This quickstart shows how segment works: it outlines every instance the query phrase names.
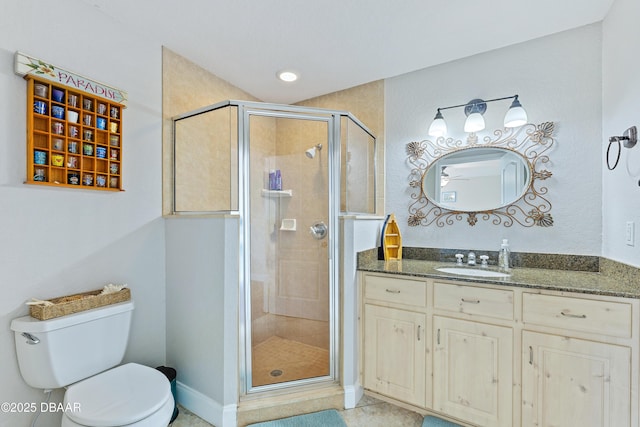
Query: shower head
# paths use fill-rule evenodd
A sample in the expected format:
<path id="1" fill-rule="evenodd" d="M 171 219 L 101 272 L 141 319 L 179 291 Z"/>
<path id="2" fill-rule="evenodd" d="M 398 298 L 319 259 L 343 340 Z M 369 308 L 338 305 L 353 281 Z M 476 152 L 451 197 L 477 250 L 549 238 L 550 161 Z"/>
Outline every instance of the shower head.
<path id="1" fill-rule="evenodd" d="M 313 159 L 315 156 L 316 152 L 321 150 L 322 148 L 322 144 L 317 144 L 317 145 L 312 147 L 305 151 L 305 154 L 308 158 Z"/>

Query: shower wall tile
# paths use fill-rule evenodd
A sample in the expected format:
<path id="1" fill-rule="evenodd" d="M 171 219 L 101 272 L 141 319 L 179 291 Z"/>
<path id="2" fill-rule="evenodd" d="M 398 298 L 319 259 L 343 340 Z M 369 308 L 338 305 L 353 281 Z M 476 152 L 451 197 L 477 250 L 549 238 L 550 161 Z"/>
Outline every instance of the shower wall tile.
<path id="1" fill-rule="evenodd" d="M 252 335 L 252 345 L 254 346 L 263 342 L 269 338 L 276 335 L 275 323 L 273 319 L 274 315 L 267 314 L 267 315 L 252 319 L 252 327 L 251 331 Z"/>
<path id="2" fill-rule="evenodd" d="M 323 292 L 319 289 L 319 285 L 317 278 L 319 274 L 317 260 L 302 260 L 280 259 L 279 266 L 279 271 L 278 292 L 279 296 L 290 298 L 318 299 L 322 298 L 321 293 Z"/>
<path id="3" fill-rule="evenodd" d="M 263 281 L 252 280 L 251 283 L 251 299 L 252 319 L 257 319 L 267 314 L 264 310 L 265 285 Z"/>
<path id="4" fill-rule="evenodd" d="M 253 319 L 252 324 L 252 344 L 257 345 L 274 336 L 311 345 L 328 350 L 329 348 L 329 326 L 328 321 L 321 321 L 271 314 L 267 314 Z"/>
<path id="5" fill-rule="evenodd" d="M 250 200 L 251 252 L 251 275 L 254 279 L 259 278 L 264 282 L 265 292 L 272 295 L 276 282 L 276 246 L 277 242 L 274 238 L 281 224 L 277 215 L 281 199 L 263 198 L 262 189 L 268 188 L 268 170 L 276 168 L 275 160 L 276 122 L 273 117 L 251 116 L 250 137 L 251 144 L 250 157 Z"/>
<path id="6" fill-rule="evenodd" d="M 176 132 L 179 137 L 175 148 L 176 180 L 176 210 L 181 211 L 208 211 L 231 210 L 231 165 L 235 158 L 236 147 L 231 147 L 230 142 L 237 133 L 236 128 L 230 123 L 228 110 L 221 110 L 196 116 L 176 124 Z"/>
<path id="7" fill-rule="evenodd" d="M 384 214 L 384 156 L 385 145 L 384 136 L 384 80 L 380 80 L 372 82 L 300 102 L 296 105 L 348 111 L 358 118 L 376 137 L 377 148 L 376 209 L 378 215 Z"/>
<path id="8" fill-rule="evenodd" d="M 274 316 L 276 320 L 275 335 L 291 340 L 311 345 L 325 349 L 329 349 L 329 343 L 328 322 L 282 316 Z"/>
<path id="9" fill-rule="evenodd" d="M 252 101 L 259 101 L 255 97 L 223 80 L 192 62 L 164 47 L 162 51 L 163 61 L 163 165 L 163 215 L 171 214 L 173 199 L 172 183 L 173 179 L 171 167 L 173 163 L 172 150 L 172 126 L 171 117 L 222 101 L 232 99 L 240 99 Z M 193 164 L 193 168 L 199 168 L 198 161 L 207 157 L 195 157 L 190 160 Z M 197 190 L 199 186 L 194 185 L 195 189 L 188 197 L 200 198 Z M 230 162 L 219 160 L 218 165 Z"/>
<path id="10" fill-rule="evenodd" d="M 293 198 L 281 200 L 279 204 L 279 218 L 293 218 L 297 220 L 298 228 L 296 232 L 280 231 L 278 235 L 278 269 L 276 305 L 275 313 L 317 320 L 328 320 L 329 307 L 328 294 L 328 249 L 325 242 L 315 240 L 308 231 L 310 226 L 317 221 L 323 221 L 328 225 L 328 199 L 327 142 L 328 126 L 325 122 L 277 119 L 276 148 L 277 168 L 282 171 L 283 188 L 292 190 Z M 325 149 L 319 151 L 313 159 L 306 158 L 305 150 L 318 144 L 323 144 Z"/>

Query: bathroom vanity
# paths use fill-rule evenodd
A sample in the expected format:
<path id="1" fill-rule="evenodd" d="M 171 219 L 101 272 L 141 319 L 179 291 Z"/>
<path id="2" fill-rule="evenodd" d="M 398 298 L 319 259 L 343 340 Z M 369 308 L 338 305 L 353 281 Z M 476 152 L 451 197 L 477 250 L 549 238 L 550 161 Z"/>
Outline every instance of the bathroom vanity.
<path id="1" fill-rule="evenodd" d="M 601 426 L 618 427 L 639 425 L 638 391 L 639 373 L 640 287 L 638 281 L 599 273 L 527 268 L 516 268 L 508 278 L 484 278 L 445 274 L 434 269 L 447 263 L 406 259 L 399 262 L 370 261 L 359 263 L 361 350 L 361 381 L 368 393 L 425 412 L 432 412 L 473 426 Z"/>

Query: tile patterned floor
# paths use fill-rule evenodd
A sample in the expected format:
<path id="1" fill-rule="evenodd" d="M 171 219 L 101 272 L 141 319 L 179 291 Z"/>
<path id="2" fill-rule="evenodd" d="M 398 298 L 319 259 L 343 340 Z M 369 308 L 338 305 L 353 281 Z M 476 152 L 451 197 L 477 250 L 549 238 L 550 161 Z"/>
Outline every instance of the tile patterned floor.
<path id="1" fill-rule="evenodd" d="M 339 411 L 348 427 L 421 427 L 423 419 L 422 415 L 370 397 L 364 396 L 355 408 Z"/>
<path id="2" fill-rule="evenodd" d="M 346 410 L 339 411 L 348 427 L 420 427 L 422 424 L 423 416 L 416 413 L 367 396 L 364 396 L 355 408 Z M 207 423 L 185 409 L 181 407 L 180 414 L 171 427 L 213 427 L 211 424 Z"/>
<path id="3" fill-rule="evenodd" d="M 189 411 L 179 405 L 179 414 L 175 421 L 169 427 L 213 427 L 212 425 L 204 421 Z"/>
<path id="4" fill-rule="evenodd" d="M 273 336 L 255 346 L 252 353 L 253 363 L 253 386 L 272 384 L 295 380 L 329 375 L 329 352 L 321 348 L 286 339 L 277 336 Z M 281 373 L 277 376 L 272 376 L 271 373 L 276 370 Z"/>

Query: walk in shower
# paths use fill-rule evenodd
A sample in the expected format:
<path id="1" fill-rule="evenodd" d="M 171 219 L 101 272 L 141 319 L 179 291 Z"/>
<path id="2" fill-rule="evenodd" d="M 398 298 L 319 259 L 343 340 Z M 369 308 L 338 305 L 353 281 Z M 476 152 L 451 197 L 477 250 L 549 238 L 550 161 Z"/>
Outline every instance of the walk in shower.
<path id="1" fill-rule="evenodd" d="M 239 219 L 239 277 L 240 393 L 248 394 L 306 384 L 339 381 L 339 320 L 340 214 L 375 213 L 375 136 L 349 112 L 251 102 L 226 101 L 173 118 L 173 212 L 178 215 L 201 214 L 237 215 Z"/>

